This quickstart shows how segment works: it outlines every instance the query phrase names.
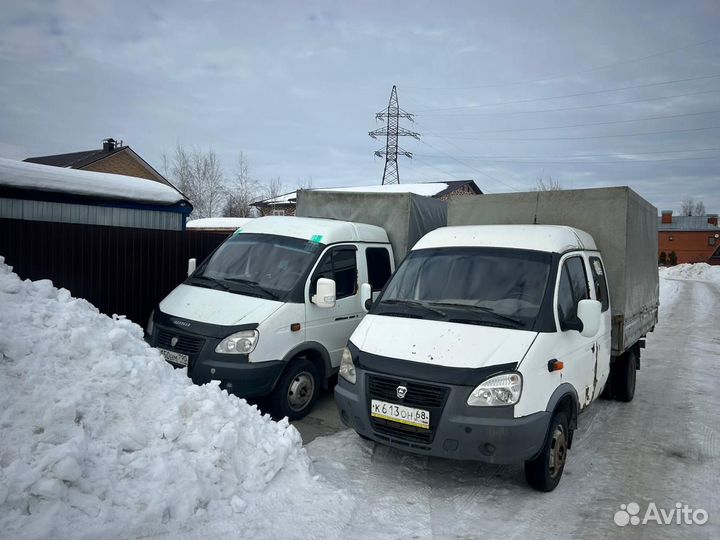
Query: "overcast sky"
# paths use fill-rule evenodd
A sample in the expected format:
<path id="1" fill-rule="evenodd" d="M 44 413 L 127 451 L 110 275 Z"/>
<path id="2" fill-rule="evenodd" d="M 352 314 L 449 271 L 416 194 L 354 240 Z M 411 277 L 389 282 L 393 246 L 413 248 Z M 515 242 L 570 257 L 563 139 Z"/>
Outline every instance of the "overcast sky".
<path id="1" fill-rule="evenodd" d="M 378 125 L 373 115 L 386 106 L 392 85 L 397 84 L 401 108 L 416 114 L 415 123 L 403 125 L 421 134 L 420 142 L 406 137 L 399 143 L 416 157 L 399 161 L 401 182 L 472 178 L 487 193 L 531 189 L 540 175 L 550 176 L 569 188 L 628 184 L 661 209 L 678 209 L 684 196 L 704 201 L 709 212 L 720 212 L 720 1 L 514 2 L 370 2 L 203 2 L 51 0 L 3 0 L 0 12 L 0 157 L 19 158 L 92 149 L 109 135 L 122 140 L 160 170 L 163 152 L 171 152 L 176 142 L 218 152 L 227 175 L 233 174 L 238 151 L 246 153 L 252 175 L 261 180 L 279 176 L 289 191 L 310 178 L 315 187 L 380 184 L 384 162 L 372 154 L 385 143 L 367 136 Z"/>

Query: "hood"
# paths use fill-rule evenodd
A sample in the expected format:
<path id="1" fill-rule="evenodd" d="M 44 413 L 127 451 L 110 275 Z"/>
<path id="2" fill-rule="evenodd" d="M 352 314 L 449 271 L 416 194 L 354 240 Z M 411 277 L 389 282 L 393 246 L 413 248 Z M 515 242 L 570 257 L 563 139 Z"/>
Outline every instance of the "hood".
<path id="1" fill-rule="evenodd" d="M 164 299 L 160 302 L 159 307 L 162 312 L 174 316 L 209 324 L 231 326 L 248 323 L 260 323 L 282 306 L 282 302 L 237 294 L 218 290 L 203 288 L 182 284 L 177 287 Z"/>
<path id="2" fill-rule="evenodd" d="M 413 319 L 378 315 L 366 315 L 350 339 L 361 351 L 382 356 L 449 367 L 476 368 L 521 361 L 538 334 L 531 331 L 428 320 Z"/>

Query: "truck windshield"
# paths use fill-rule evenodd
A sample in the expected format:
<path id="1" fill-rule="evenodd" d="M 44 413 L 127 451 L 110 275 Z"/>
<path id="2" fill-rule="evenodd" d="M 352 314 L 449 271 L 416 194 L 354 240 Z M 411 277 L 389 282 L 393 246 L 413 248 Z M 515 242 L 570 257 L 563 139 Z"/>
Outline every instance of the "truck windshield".
<path id="1" fill-rule="evenodd" d="M 226 241 L 188 279 L 188 283 L 197 286 L 222 289 L 227 291 L 278 300 L 283 299 L 307 273 L 324 246 L 319 243 L 301 239 L 274 235 L 247 233 L 235 234 Z"/>
<path id="2" fill-rule="evenodd" d="M 552 260 L 551 254 L 537 251 L 513 249 L 456 247 L 414 251 L 407 257 L 389 283 L 385 291 L 373 310 L 374 314 L 440 320 L 460 323 L 528 329 L 532 327 L 538 315 L 545 293 Z"/>

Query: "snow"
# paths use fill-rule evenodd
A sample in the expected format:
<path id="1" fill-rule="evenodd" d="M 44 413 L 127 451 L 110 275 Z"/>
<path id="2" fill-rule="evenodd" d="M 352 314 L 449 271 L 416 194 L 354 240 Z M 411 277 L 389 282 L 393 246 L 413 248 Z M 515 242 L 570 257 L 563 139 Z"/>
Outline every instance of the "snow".
<path id="1" fill-rule="evenodd" d="M 450 186 L 446 183 L 437 183 L 394 184 L 390 185 L 376 185 L 352 187 L 322 188 L 312 188 L 313 191 L 324 191 L 362 193 L 411 193 L 424 196 L 432 197 L 443 191 Z M 273 198 L 261 202 L 269 205 L 276 204 L 285 204 L 295 202 L 297 198 L 297 192 L 292 192 Z"/>
<path id="2" fill-rule="evenodd" d="M 174 204 L 185 200 L 180 193 L 170 186 L 151 180 L 121 175 L 49 166 L 0 158 L 0 187 L 30 189 L 112 199 L 167 205 Z"/>
<path id="3" fill-rule="evenodd" d="M 196 229 L 236 229 L 241 227 L 253 219 L 253 218 L 218 217 L 217 217 L 213 218 L 204 218 L 192 220 L 187 222 L 186 227 Z"/>
<path id="4" fill-rule="evenodd" d="M 720 265 L 710 265 L 706 263 L 694 263 L 690 264 L 682 264 L 670 267 L 664 267 L 660 268 L 660 276 L 669 279 L 686 279 L 705 281 L 709 281 L 720 284 Z"/>
<path id="5" fill-rule="evenodd" d="M 307 513 L 317 504 L 330 508 L 343 498 L 314 477 L 298 431 L 284 420 L 276 423 L 253 407 L 213 385 L 194 386 L 183 370 L 175 370 L 142 340 L 142 328 L 123 318 L 104 316 L 85 300 L 73 298 L 67 289 L 56 289 L 49 280 L 21 281 L 0 258 L 0 427 L 0 536 L 31 538 L 58 537 L 132 537 L 186 534 L 195 527 L 216 530 L 225 522 L 232 524 L 227 536 L 307 537 L 291 520 L 276 520 L 281 511 L 300 514 L 297 523 L 317 517 Z"/>
<path id="6" fill-rule="evenodd" d="M 580 418 L 562 481 L 553 493 L 539 494 L 525 485 L 522 464 L 501 466 L 427 458 L 360 439 L 351 429 L 317 439 L 303 450 L 297 432 L 285 422 L 274 423 L 246 404 L 212 386 L 192 386 L 182 370 L 173 370 L 141 340 L 141 328 L 123 319 L 111 319 L 47 281 L 20 281 L 0 259 L 0 478 L 0 537 L 343 538 L 609 538 L 719 538 L 717 472 L 720 468 L 720 401 L 717 367 L 720 355 L 716 311 L 720 301 L 720 285 L 715 268 L 684 265 L 660 271 L 660 321 L 646 342 L 633 403 L 598 400 Z M 704 525 L 643 525 L 621 528 L 613 523 L 613 514 L 630 502 L 672 510 L 679 503 L 707 510 L 711 520 Z"/>

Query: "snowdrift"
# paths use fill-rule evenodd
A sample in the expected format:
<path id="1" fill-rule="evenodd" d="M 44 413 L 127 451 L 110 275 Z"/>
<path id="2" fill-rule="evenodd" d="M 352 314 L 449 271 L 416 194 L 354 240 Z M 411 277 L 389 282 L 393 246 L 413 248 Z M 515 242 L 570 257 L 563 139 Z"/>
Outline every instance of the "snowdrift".
<path id="1" fill-rule="evenodd" d="M 303 529 L 284 522 L 282 512 L 303 512 L 316 503 L 332 505 L 322 497 L 333 497 L 314 477 L 298 431 L 284 421 L 277 423 L 246 403 L 212 385 L 193 386 L 183 371 L 173 369 L 143 341 L 140 327 L 122 318 L 104 316 L 85 300 L 72 298 L 68 290 L 55 288 L 50 281 L 21 281 L 0 256 L 0 490 L 0 537 L 127 537 L 219 532 L 225 527 L 232 536 L 297 536 Z"/>
<path id="2" fill-rule="evenodd" d="M 691 264 L 682 264 L 670 267 L 660 269 L 660 276 L 667 279 L 689 279 L 705 281 L 711 281 L 716 283 L 720 283 L 720 266 L 715 266 L 704 263 L 695 263 Z"/>

